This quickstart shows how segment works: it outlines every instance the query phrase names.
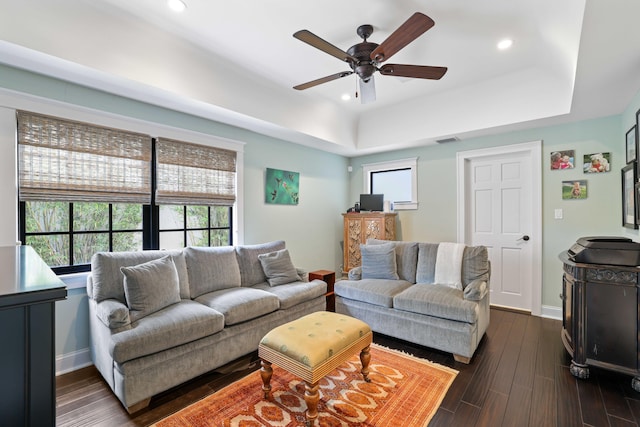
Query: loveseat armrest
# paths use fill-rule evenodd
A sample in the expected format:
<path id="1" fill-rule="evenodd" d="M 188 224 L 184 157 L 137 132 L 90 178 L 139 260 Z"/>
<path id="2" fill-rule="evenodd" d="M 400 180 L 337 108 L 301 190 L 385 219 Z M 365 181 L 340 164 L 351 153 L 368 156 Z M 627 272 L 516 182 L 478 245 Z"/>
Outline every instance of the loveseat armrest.
<path id="1" fill-rule="evenodd" d="M 96 311 L 95 309 L 96 316 L 102 323 L 110 329 L 116 329 L 121 328 L 130 324 L 129 308 L 126 305 L 114 299 L 106 299 L 96 304 Z"/>
<path id="2" fill-rule="evenodd" d="M 353 268 L 348 272 L 348 279 L 351 280 L 361 280 L 362 276 L 362 266 L 358 266 Z"/>
<path id="3" fill-rule="evenodd" d="M 302 282 L 309 282 L 309 275 L 307 271 L 303 269 L 299 268 L 296 267 L 296 271 Z"/>
<path id="4" fill-rule="evenodd" d="M 488 288 L 486 280 L 476 279 L 469 283 L 465 288 L 463 294 L 464 299 L 474 301 L 480 301 L 485 297 L 488 292 Z"/>

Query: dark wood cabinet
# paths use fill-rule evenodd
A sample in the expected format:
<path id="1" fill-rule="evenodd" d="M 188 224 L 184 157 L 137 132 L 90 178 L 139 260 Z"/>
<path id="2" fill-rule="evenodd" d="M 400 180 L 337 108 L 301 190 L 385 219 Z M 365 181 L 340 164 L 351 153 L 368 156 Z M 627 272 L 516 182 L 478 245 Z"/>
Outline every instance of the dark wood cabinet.
<path id="1" fill-rule="evenodd" d="M 2 346 L 0 354 L 0 426 L 55 426 L 56 416 L 55 385 L 55 301 L 66 298 L 66 289 L 64 285 L 35 252 L 31 247 L 26 246 L 0 247 L 0 270 L 2 274 L 0 281 L 0 342 Z"/>
<path id="2" fill-rule="evenodd" d="M 335 312 L 335 296 L 334 292 L 335 276 L 335 272 L 328 270 L 317 270 L 309 273 L 309 280 L 319 279 L 327 283 L 327 291 L 325 295 L 326 299 L 326 310 L 328 311 Z"/>
<path id="3" fill-rule="evenodd" d="M 564 268 L 562 293 L 563 305 L 563 319 L 562 340 L 566 349 L 572 357 L 570 370 L 573 375 L 580 378 L 589 378 L 589 365 L 633 375 L 632 387 L 640 393 L 640 339 L 638 334 L 640 322 L 640 302 L 638 293 L 640 269 L 636 267 L 575 263 L 569 257 L 567 251 L 559 254 Z"/>

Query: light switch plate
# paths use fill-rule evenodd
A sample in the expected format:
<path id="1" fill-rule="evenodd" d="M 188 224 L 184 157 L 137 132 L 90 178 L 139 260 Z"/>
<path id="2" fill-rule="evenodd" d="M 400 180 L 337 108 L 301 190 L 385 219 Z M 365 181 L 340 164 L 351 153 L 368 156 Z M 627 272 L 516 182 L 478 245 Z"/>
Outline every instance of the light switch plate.
<path id="1" fill-rule="evenodd" d="M 555 209 L 554 214 L 554 218 L 557 219 L 563 219 L 563 209 Z"/>

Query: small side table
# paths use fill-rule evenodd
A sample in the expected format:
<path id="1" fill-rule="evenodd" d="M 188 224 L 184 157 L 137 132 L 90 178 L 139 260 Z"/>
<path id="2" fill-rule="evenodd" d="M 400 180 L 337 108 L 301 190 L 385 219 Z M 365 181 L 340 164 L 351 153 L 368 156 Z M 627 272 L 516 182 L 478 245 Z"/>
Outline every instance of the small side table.
<path id="1" fill-rule="evenodd" d="M 326 310 L 328 311 L 335 312 L 335 296 L 334 292 L 335 276 L 335 272 L 328 270 L 317 270 L 309 273 L 309 280 L 319 279 L 327 283 L 327 291 L 325 295 L 326 299 Z"/>

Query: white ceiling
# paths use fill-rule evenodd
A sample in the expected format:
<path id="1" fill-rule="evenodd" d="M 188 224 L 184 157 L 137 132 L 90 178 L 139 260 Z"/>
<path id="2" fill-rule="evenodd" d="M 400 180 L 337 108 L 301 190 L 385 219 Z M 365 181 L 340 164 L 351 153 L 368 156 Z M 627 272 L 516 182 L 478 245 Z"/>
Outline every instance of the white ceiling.
<path id="1" fill-rule="evenodd" d="M 188 9 L 179 15 L 169 11 L 164 0 L 0 0 L 0 62 L 239 126 L 348 156 L 426 144 L 455 135 L 460 138 L 621 113 L 640 87 L 640 2 L 629 0 L 394 0 L 324 0 L 318 3 L 295 0 L 237 0 L 225 3 L 208 0 L 185 0 Z M 376 75 L 377 101 L 363 106 L 358 100 L 341 101 L 343 93 L 355 94 L 355 75 L 297 92 L 292 86 L 349 69 L 347 64 L 292 37 L 293 32 L 305 28 L 344 50 L 361 41 L 355 30 L 361 24 L 372 24 L 375 30 L 369 41 L 380 43 L 417 10 L 433 18 L 435 26 L 394 56 L 388 63 L 448 66 L 447 75 L 436 81 Z M 515 42 L 509 51 L 496 50 L 497 41 L 508 36 Z"/>

